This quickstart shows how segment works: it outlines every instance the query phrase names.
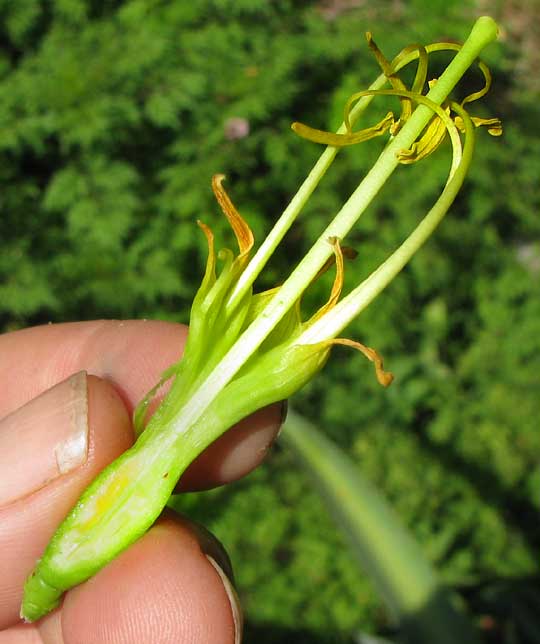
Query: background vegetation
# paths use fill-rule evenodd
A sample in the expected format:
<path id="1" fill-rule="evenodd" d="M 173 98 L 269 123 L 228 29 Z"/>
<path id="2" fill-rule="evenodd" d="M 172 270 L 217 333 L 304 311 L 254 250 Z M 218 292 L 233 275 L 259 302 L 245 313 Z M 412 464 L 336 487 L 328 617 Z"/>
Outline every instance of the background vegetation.
<path id="1" fill-rule="evenodd" d="M 225 171 L 235 201 L 261 239 L 320 153 L 318 147 L 295 138 L 288 125 L 296 118 L 322 128 L 339 124 L 343 101 L 377 74 L 362 37 L 369 28 L 389 57 L 411 42 L 463 39 L 476 16 L 488 11 L 503 25 L 502 41 L 486 53 L 496 81 L 484 113 L 502 117 L 506 127 L 502 141 L 481 134 L 472 176 L 442 228 L 398 279 L 352 327 L 349 334 L 381 350 L 397 379 L 389 390 L 381 391 L 364 361 L 344 349 L 337 352 L 321 376 L 296 397 L 295 408 L 315 420 L 383 490 L 449 583 L 459 590 L 489 642 L 538 642 L 539 607 L 540 403 L 540 139 L 539 80 L 540 14 L 536 1 L 364 0 L 197 0 L 0 0 L 0 238 L 0 328 L 6 331 L 32 324 L 101 317 L 157 317 L 186 321 L 190 300 L 199 282 L 206 249 L 195 218 L 225 231 L 208 187 L 212 173 Z M 268 464 L 245 480 L 226 489 L 182 498 L 180 507 L 215 531 L 230 551 L 247 614 L 247 642 L 361 642 L 361 633 L 391 633 L 387 616 L 367 579 L 357 575 L 338 531 L 287 450 L 278 446 Z M 360 257 L 348 266 L 348 283 L 354 284 L 412 229 L 432 201 L 445 175 L 448 158 L 444 151 L 419 166 L 403 167 L 350 238 Z M 277 283 L 355 186 L 378 152 L 376 143 L 342 153 L 260 285 Z M 307 305 L 315 305 L 327 286 L 322 283 Z"/>

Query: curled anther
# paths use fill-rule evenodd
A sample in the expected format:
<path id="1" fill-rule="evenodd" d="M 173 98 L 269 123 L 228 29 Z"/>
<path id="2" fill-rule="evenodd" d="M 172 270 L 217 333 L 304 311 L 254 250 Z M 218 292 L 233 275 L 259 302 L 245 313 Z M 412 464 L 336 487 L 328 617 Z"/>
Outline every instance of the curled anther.
<path id="1" fill-rule="evenodd" d="M 392 69 L 396 70 L 397 66 L 403 58 L 414 52 L 418 54 L 418 63 L 416 73 L 410 90 L 415 93 L 423 93 L 424 87 L 426 82 L 428 70 L 428 53 L 427 48 L 419 44 L 413 44 L 403 49 L 391 63 Z"/>
<path id="2" fill-rule="evenodd" d="M 342 292 L 344 280 L 344 258 L 339 238 L 335 237 L 332 237 L 327 240 L 333 246 L 336 268 L 336 273 L 331 292 L 327 301 L 310 319 L 308 324 L 311 324 L 320 318 L 337 304 Z"/>
<path id="3" fill-rule="evenodd" d="M 385 57 L 374 41 L 370 32 L 366 32 L 366 39 L 369 47 L 376 59 L 383 73 L 390 83 L 393 89 L 398 90 L 407 90 L 405 83 L 400 79 L 391 63 Z M 399 120 L 393 123 L 391 129 L 391 134 L 395 135 L 412 114 L 412 104 L 411 100 L 404 96 L 400 96 L 401 108 L 401 112 Z"/>
<path id="4" fill-rule="evenodd" d="M 314 278 L 312 283 L 316 282 L 319 278 L 329 270 L 336 262 L 336 258 L 335 254 L 326 260 L 325 264 L 323 265 Z M 358 256 L 358 252 L 353 248 L 349 246 L 340 246 L 342 254 L 344 259 L 353 260 Z"/>
<path id="5" fill-rule="evenodd" d="M 388 90 L 366 90 L 355 95 L 356 100 L 362 96 L 370 95 L 381 96 L 394 96 L 398 97 L 405 96 L 414 102 L 428 107 L 434 112 L 434 117 L 428 125 L 421 137 L 417 140 L 409 150 L 402 150 L 397 154 L 401 163 L 413 163 L 431 154 L 442 142 L 447 131 L 455 147 L 461 149 L 461 143 L 458 130 L 449 113 L 449 108 L 440 106 L 424 95 L 405 90 L 386 89 Z M 454 171 L 457 166 L 460 158 L 456 157 L 451 165 Z"/>
<path id="6" fill-rule="evenodd" d="M 434 117 L 428 125 L 423 134 L 417 141 L 412 144 L 411 148 L 405 150 L 401 150 L 398 154 L 399 161 L 403 164 L 411 164 L 428 156 L 436 150 L 445 138 L 447 131 L 447 127 L 442 118 Z M 448 107 L 445 111 L 449 116 L 450 112 Z"/>
<path id="7" fill-rule="evenodd" d="M 330 344 L 337 344 L 352 347 L 359 351 L 374 364 L 377 380 L 382 386 L 387 387 L 391 384 L 394 378 L 392 373 L 384 370 L 383 359 L 375 350 L 359 342 L 345 338 L 335 338 L 327 341 Z"/>
<path id="8" fill-rule="evenodd" d="M 501 120 L 498 118 L 489 118 L 471 117 L 471 120 L 476 127 L 480 127 L 485 126 L 489 134 L 496 137 L 503 135 L 503 126 Z M 462 118 L 458 116 L 454 119 L 456 126 L 460 131 L 464 132 L 465 128 L 464 123 Z"/>
<path id="9" fill-rule="evenodd" d="M 463 107 L 465 104 L 473 102 L 478 100 L 484 96 L 488 93 L 491 87 L 492 81 L 491 73 L 488 66 L 480 60 L 478 62 L 478 66 L 481 72 L 484 77 L 484 86 L 479 90 L 468 95 L 460 102 Z"/>
<path id="10" fill-rule="evenodd" d="M 393 112 L 389 112 L 381 121 L 370 127 L 354 132 L 350 131 L 350 123 L 348 127 L 349 132 L 341 134 L 320 130 L 298 122 L 292 123 L 291 128 L 294 132 L 303 138 L 318 143 L 336 147 L 340 147 L 357 144 L 382 135 L 390 129 L 394 122 Z"/>

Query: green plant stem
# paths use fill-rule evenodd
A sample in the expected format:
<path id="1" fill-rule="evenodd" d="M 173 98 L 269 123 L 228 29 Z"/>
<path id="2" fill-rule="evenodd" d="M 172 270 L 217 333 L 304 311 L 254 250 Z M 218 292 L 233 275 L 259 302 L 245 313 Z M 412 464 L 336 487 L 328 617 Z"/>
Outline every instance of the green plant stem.
<path id="1" fill-rule="evenodd" d="M 463 184 L 472 160 L 475 138 L 474 126 L 467 114 L 459 105 L 454 104 L 453 108 L 461 117 L 465 126 L 465 141 L 461 161 L 455 172 L 451 173 L 443 192 L 432 208 L 417 227 L 393 254 L 363 282 L 344 298 L 321 320 L 316 322 L 299 338 L 299 342 L 308 343 L 336 337 L 353 319 L 359 315 L 396 276 L 426 241 L 445 216 Z"/>
<path id="2" fill-rule="evenodd" d="M 395 620 L 399 620 L 403 633 L 415 644 L 470 644 L 477 642 L 472 628 L 447 589 L 441 586 L 435 571 L 424 555 L 419 545 L 404 527 L 382 495 L 362 474 L 360 468 L 330 441 L 311 423 L 291 410 L 280 439 L 290 447 L 304 465 L 319 492 L 327 502 L 329 510 L 343 530 L 350 547 L 360 564 L 362 572 L 368 574 Z"/>

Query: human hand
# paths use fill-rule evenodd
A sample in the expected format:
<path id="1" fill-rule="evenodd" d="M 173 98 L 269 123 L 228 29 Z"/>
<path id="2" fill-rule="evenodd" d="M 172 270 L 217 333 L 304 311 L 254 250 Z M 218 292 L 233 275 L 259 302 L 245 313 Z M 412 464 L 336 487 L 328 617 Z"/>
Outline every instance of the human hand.
<path id="1" fill-rule="evenodd" d="M 240 641 L 241 612 L 229 579 L 233 572 L 223 547 L 206 530 L 168 510 L 145 535 L 88 581 L 67 592 L 62 606 L 35 624 L 20 624 L 19 613 L 24 581 L 61 521 L 96 474 L 134 442 L 130 418 L 134 406 L 158 380 L 162 371 L 176 360 L 187 335 L 187 327 L 161 322 L 139 321 L 100 321 L 36 327 L 0 336 L 0 571 L 0 644 L 199 644 L 226 644 Z M 271 405 L 238 424 L 207 449 L 186 471 L 179 486 L 181 491 L 202 489 L 230 482 L 249 472 L 260 463 L 281 426 L 281 406 Z"/>

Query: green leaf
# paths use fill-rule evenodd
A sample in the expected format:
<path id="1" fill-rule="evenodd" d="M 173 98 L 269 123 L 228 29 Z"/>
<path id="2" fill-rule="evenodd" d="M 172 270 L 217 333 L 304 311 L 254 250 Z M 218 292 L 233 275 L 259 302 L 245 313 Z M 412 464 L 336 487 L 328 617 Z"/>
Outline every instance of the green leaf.
<path id="1" fill-rule="evenodd" d="M 455 601 L 439 581 L 436 573 L 413 538 L 403 526 L 382 496 L 363 476 L 359 468 L 308 421 L 294 412 L 290 412 L 281 439 L 292 448 L 310 474 L 316 487 L 325 499 L 330 510 L 347 537 L 351 550 L 363 570 L 367 572 L 393 615 L 399 622 L 406 637 L 419 644 L 450 644 L 475 642 L 476 638 L 464 615 L 456 608 Z"/>

